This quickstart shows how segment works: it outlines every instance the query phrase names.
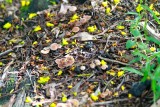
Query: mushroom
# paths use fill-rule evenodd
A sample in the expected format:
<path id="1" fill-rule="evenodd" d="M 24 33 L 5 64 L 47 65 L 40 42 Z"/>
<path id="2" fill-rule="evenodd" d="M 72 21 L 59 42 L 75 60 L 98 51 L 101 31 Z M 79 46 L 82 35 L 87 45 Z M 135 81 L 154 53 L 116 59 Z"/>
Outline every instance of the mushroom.
<path id="1" fill-rule="evenodd" d="M 58 50 L 56 49 L 63 47 L 61 45 L 56 43 L 52 43 L 50 46 L 50 49 L 53 50 Z"/>

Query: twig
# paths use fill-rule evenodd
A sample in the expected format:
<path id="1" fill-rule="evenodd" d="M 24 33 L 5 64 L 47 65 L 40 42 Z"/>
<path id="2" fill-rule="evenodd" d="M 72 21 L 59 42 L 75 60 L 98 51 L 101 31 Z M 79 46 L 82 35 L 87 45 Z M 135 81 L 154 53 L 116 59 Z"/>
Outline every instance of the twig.
<path id="1" fill-rule="evenodd" d="M 17 45 L 15 46 L 11 49 L 9 49 L 1 53 L 0 52 L 0 57 L 1 57 L 13 51 L 18 48 L 25 46 L 23 45 Z"/>
<path id="2" fill-rule="evenodd" d="M 119 64 L 127 66 L 131 64 L 124 63 L 116 60 L 115 60 L 107 58 L 106 58 L 99 56 L 97 57 L 99 58 L 109 62 L 119 63 Z"/>
<path id="3" fill-rule="evenodd" d="M 129 99 L 127 98 L 123 99 L 116 99 L 112 101 L 100 102 L 92 103 L 91 107 L 92 106 L 93 107 L 94 106 L 107 105 L 111 103 L 114 103 L 122 101 L 127 101 Z"/>

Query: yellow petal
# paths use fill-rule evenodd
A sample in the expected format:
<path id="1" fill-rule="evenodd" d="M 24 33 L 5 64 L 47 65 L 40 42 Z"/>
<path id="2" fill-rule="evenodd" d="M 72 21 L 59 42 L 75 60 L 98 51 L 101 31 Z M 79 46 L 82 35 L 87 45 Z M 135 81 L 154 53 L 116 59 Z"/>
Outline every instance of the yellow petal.
<path id="1" fill-rule="evenodd" d="M 108 3 L 107 1 L 103 2 L 102 1 L 102 6 L 105 7 L 107 7 Z"/>
<path id="2" fill-rule="evenodd" d="M 124 71 L 118 71 L 118 75 L 117 73 L 118 77 L 120 77 L 124 75 Z"/>
<path id="3" fill-rule="evenodd" d="M 111 12 L 111 8 L 107 7 L 109 8 L 106 8 L 105 13 L 108 15 L 112 14 L 109 12 Z"/>
<path id="4" fill-rule="evenodd" d="M 51 103 L 50 106 L 51 107 L 56 107 L 56 104 L 55 103 Z"/>
<path id="5" fill-rule="evenodd" d="M 46 26 L 49 27 L 53 27 L 55 25 L 49 22 L 46 22 Z"/>
<path id="6" fill-rule="evenodd" d="M 141 4 L 138 4 L 137 8 L 136 6 L 136 11 L 139 12 L 143 10 L 143 6 L 142 8 Z"/>
<path id="7" fill-rule="evenodd" d="M 37 16 L 37 14 L 35 13 L 30 13 L 28 18 L 31 19 Z"/>
<path id="8" fill-rule="evenodd" d="M 25 102 L 27 103 L 31 103 L 32 101 L 32 99 L 28 96 L 27 95 Z"/>
<path id="9" fill-rule="evenodd" d="M 101 64 L 102 66 L 108 64 L 103 60 L 101 60 Z"/>
<path id="10" fill-rule="evenodd" d="M 126 90 L 125 89 L 124 85 L 122 85 L 121 88 L 122 91 Z"/>
<path id="11" fill-rule="evenodd" d="M 92 32 L 91 33 L 96 31 L 97 29 L 96 25 L 92 26 L 87 27 L 88 32 Z"/>
<path id="12" fill-rule="evenodd" d="M 62 75 L 63 71 L 61 70 L 59 70 L 57 75 L 59 76 Z"/>
<path id="13" fill-rule="evenodd" d="M 35 27 L 33 31 L 36 32 L 41 30 L 41 27 L 39 25 Z"/>
<path id="14" fill-rule="evenodd" d="M 66 102 L 68 100 L 66 96 L 65 96 L 64 97 L 63 96 L 61 100 L 63 101 L 61 102 Z"/>
<path id="15" fill-rule="evenodd" d="M 93 101 L 97 101 L 98 100 L 98 96 L 96 96 L 93 92 L 90 96 L 90 97 Z"/>
<path id="16" fill-rule="evenodd" d="M 62 45 L 68 45 L 69 44 L 67 40 L 63 38 L 62 41 Z"/>
<path id="17" fill-rule="evenodd" d="M 38 81 L 37 80 L 38 83 L 43 84 L 47 83 L 50 79 L 50 77 L 48 76 L 42 76 L 44 77 L 40 77 Z"/>
<path id="18" fill-rule="evenodd" d="M 121 30 L 125 29 L 125 27 L 120 25 L 119 25 L 115 27 L 117 28 L 115 29 Z"/>
<path id="19" fill-rule="evenodd" d="M 26 3 L 26 1 L 25 0 L 21 0 L 21 6 L 24 7 Z"/>
<path id="20" fill-rule="evenodd" d="M 153 52 L 157 50 L 156 49 L 155 47 L 151 47 L 150 50 L 151 51 Z"/>
<path id="21" fill-rule="evenodd" d="M 79 19 L 79 16 L 76 14 L 78 13 L 74 14 L 71 18 L 71 20 L 75 20 Z"/>
<path id="22" fill-rule="evenodd" d="M 7 22 L 7 23 L 3 25 L 4 30 L 5 29 L 9 29 L 12 25 L 11 23 Z"/>
<path id="23" fill-rule="evenodd" d="M 121 1 L 119 0 L 115 0 L 113 1 L 115 5 L 116 4 L 117 4 Z"/>
<path id="24" fill-rule="evenodd" d="M 121 30 L 121 35 L 126 36 L 128 34 L 126 32 L 122 31 Z"/>

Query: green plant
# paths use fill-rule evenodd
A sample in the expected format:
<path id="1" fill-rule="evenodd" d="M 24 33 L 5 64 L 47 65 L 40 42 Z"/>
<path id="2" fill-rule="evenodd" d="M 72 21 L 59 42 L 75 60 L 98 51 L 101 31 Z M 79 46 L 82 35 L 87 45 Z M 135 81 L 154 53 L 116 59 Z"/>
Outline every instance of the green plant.
<path id="1" fill-rule="evenodd" d="M 160 41 L 155 38 L 151 36 L 149 36 L 149 34 L 147 31 L 146 27 L 148 20 L 148 16 L 146 15 L 150 14 L 154 17 L 153 18 L 157 24 L 160 24 L 160 21 L 153 11 L 146 5 L 139 4 L 142 6 L 143 10 L 142 10 L 139 12 L 129 12 L 126 14 L 134 15 L 136 18 L 133 20 L 129 20 L 131 24 L 130 27 L 130 33 L 133 35 L 134 39 L 126 41 L 126 49 L 131 49 L 132 53 L 132 54 L 134 57 L 134 59 L 129 63 L 137 63 L 139 64 L 139 68 L 137 69 L 134 68 L 129 66 L 130 67 L 123 67 L 122 69 L 130 72 L 135 73 L 142 76 L 143 77 L 142 80 L 143 81 L 147 80 L 149 78 L 151 81 L 151 88 L 153 92 L 154 96 L 153 101 L 154 99 L 154 102 L 160 98 L 160 50 L 159 45 L 160 47 Z M 142 28 L 141 30 L 139 25 L 142 20 L 142 18 L 145 23 L 145 25 L 143 26 L 143 30 Z M 151 50 L 150 45 L 151 41 L 153 46 L 154 44 L 155 50 Z"/>

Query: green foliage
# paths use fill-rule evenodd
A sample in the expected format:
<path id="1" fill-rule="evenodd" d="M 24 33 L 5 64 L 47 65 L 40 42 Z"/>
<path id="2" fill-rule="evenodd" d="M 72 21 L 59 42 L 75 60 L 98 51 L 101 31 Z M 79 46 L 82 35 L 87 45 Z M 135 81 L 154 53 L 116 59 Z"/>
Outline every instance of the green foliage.
<path id="1" fill-rule="evenodd" d="M 148 19 L 147 15 L 148 13 L 152 15 L 157 24 L 160 24 L 160 21 L 153 11 L 146 5 L 143 5 L 141 4 L 143 8 L 143 10 L 139 13 L 133 12 L 129 12 L 126 14 L 134 15 L 136 18 L 133 20 L 128 20 L 131 24 L 130 29 L 130 33 L 133 35 L 134 39 L 132 40 L 128 40 L 126 43 L 126 49 L 132 49 L 132 54 L 135 58 L 129 63 L 138 63 L 140 68 L 138 69 L 136 69 L 132 67 L 124 67 L 122 68 L 123 70 L 138 74 L 139 75 L 143 77 L 142 80 L 143 81 L 147 80 L 149 78 L 151 81 L 151 88 L 153 92 L 154 96 L 154 102 L 160 98 L 160 50 L 158 47 L 157 51 L 152 51 L 147 47 L 149 47 L 149 43 L 155 43 L 155 47 L 156 45 L 157 47 L 160 45 L 160 41 L 155 38 L 151 36 L 148 36 L 146 32 L 146 26 Z M 143 29 L 140 29 L 139 24 L 142 19 L 145 21 L 145 25 L 144 25 Z M 142 38 L 146 39 L 145 40 L 145 43 L 144 41 Z M 136 47 L 132 47 L 136 45 Z M 142 1 L 141 2 L 142 4 Z M 142 33 L 143 32 L 145 33 Z"/>

